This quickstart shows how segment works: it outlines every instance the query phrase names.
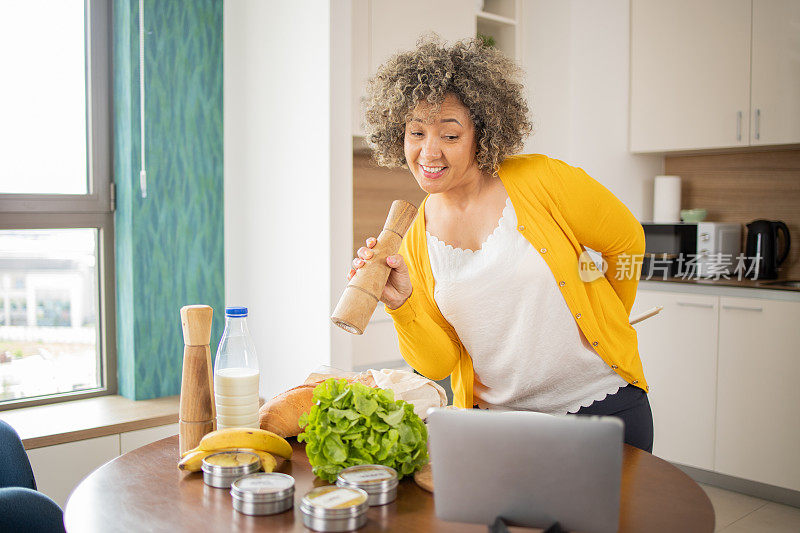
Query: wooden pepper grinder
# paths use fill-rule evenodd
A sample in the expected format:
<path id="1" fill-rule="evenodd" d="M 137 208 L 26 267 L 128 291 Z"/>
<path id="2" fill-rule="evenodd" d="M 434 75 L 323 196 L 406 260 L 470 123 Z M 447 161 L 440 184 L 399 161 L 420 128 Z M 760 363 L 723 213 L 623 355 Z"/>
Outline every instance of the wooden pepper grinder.
<path id="1" fill-rule="evenodd" d="M 183 335 L 185 345 L 184 350 L 180 403 L 179 428 L 179 448 L 181 453 L 196 447 L 204 435 L 214 430 L 216 417 L 213 395 L 213 380 L 211 355 L 209 346 L 213 313 L 213 309 L 207 305 L 189 305 L 181 308 L 180 312 Z"/>
<path id="2" fill-rule="evenodd" d="M 345 289 L 331 317 L 332 321 L 338 326 L 351 333 L 362 335 L 378 303 L 384 287 L 392 269 L 386 264 L 386 258 L 397 253 L 404 235 L 416 216 L 417 208 L 413 205 L 402 200 L 395 200 L 392 204 L 383 230 L 378 237 L 376 246 L 372 250 L 374 254 L 364 267 L 359 268 Z"/>

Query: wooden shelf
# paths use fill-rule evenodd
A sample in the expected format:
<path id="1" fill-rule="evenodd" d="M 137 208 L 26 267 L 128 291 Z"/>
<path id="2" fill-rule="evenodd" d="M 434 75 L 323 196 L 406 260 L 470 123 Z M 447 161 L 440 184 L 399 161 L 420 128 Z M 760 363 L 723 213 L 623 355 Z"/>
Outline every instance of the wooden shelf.
<path id="1" fill-rule="evenodd" d="M 477 13 L 477 19 L 480 21 L 492 22 L 505 25 L 512 26 L 517 26 L 517 21 L 513 19 L 494 14 L 489 12 L 482 11 Z"/>
<path id="2" fill-rule="evenodd" d="M 353 135 L 353 151 L 354 155 L 371 155 L 371 151 L 367 143 L 364 135 Z"/>

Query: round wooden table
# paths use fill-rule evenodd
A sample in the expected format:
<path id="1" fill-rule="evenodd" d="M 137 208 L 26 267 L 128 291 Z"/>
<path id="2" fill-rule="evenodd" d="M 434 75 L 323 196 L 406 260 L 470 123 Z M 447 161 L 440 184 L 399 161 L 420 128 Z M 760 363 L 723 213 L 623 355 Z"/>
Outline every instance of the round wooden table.
<path id="1" fill-rule="evenodd" d="M 234 511 L 228 490 L 209 487 L 203 483 L 201 473 L 188 474 L 177 469 L 178 437 L 173 436 L 137 449 L 115 459 L 96 470 L 79 484 L 67 502 L 64 518 L 68 533 L 122 531 L 178 532 L 233 531 L 306 532 L 298 506 L 304 494 L 313 487 L 327 484 L 313 475 L 303 445 L 290 438 L 294 453 L 291 461 L 279 461 L 278 471 L 292 475 L 296 479 L 295 508 L 279 515 L 252 517 Z M 715 520 L 712 506 L 704 491 L 683 472 L 661 459 L 625 444 L 623 455 L 620 525 L 620 532 L 713 532 Z M 443 521 L 435 516 L 433 495 L 420 488 L 410 477 L 400 482 L 397 500 L 391 504 L 369 508 L 367 525 L 358 531 L 449 532 L 487 532 L 487 526 Z M 528 528 L 510 528 L 514 531 L 536 531 Z"/>

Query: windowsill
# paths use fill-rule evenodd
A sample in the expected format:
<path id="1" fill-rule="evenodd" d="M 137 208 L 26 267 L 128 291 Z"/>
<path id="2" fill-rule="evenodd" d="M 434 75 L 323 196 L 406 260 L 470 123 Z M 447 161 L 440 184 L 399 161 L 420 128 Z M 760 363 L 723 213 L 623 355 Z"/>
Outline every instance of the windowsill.
<path id="1" fill-rule="evenodd" d="M 33 449 L 169 424 L 178 422 L 179 396 L 174 396 L 149 400 L 133 401 L 123 397 L 114 395 L 72 401 L 55 404 L 23 408 L 0 412 L 0 418 L 11 425 L 18 433 L 26 449 Z"/>

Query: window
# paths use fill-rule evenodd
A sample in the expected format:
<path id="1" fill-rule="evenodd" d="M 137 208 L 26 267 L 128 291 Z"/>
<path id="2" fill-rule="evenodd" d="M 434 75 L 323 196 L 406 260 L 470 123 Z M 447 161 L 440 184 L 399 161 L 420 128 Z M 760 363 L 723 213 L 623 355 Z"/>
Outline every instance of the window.
<path id="1" fill-rule="evenodd" d="M 110 0 L 31 0 L 5 3 L 0 8 L 0 59 L 4 67 L 4 81 L 0 86 L 0 238 L 0 409 L 116 393 L 114 306 L 113 217 L 111 170 L 110 69 Z"/>

